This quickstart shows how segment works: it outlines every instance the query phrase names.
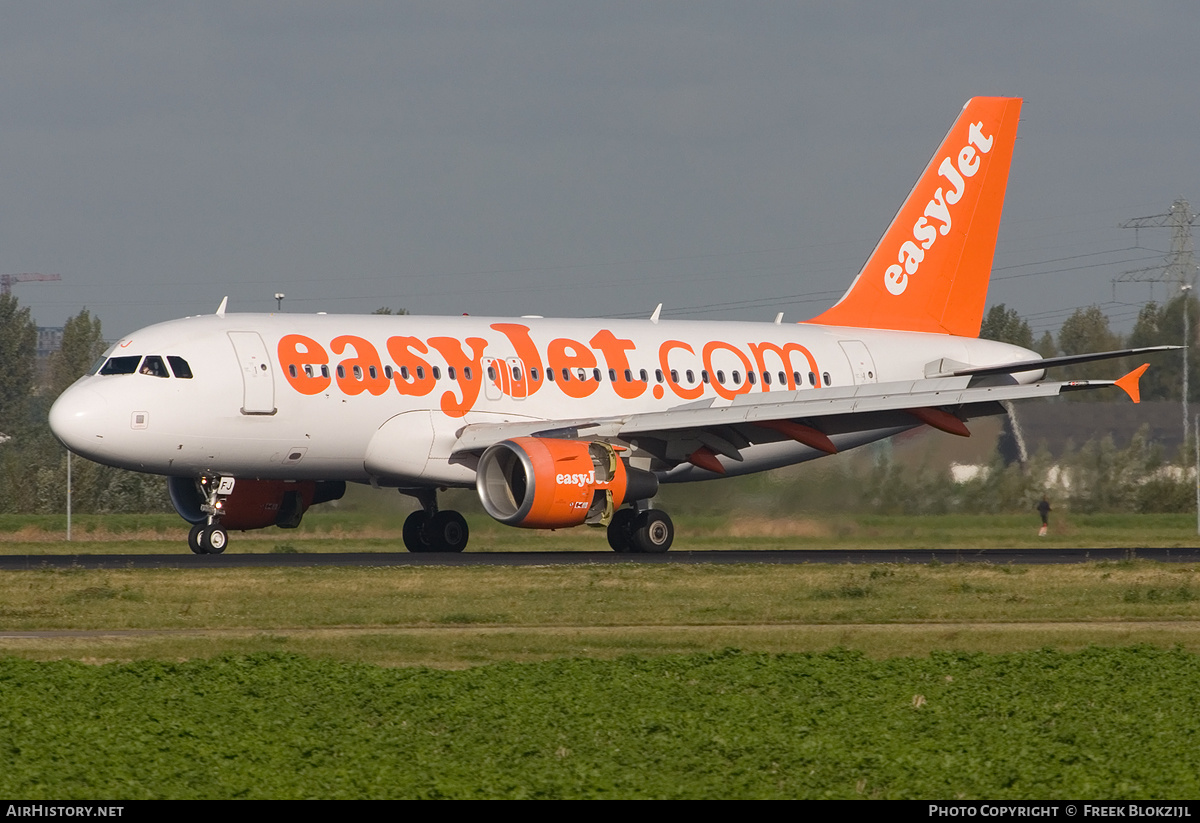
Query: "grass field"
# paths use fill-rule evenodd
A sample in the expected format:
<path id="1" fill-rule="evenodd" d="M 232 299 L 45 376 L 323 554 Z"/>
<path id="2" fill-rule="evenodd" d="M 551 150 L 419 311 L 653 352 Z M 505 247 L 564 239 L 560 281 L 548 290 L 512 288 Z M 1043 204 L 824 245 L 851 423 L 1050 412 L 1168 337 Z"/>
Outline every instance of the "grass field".
<path id="1" fill-rule="evenodd" d="M 941 548 L 945 549 L 1068 547 L 1180 547 L 1200 544 L 1195 515 L 1123 515 L 1055 513 L 1048 537 L 1037 537 L 1037 514 L 1023 515 L 839 515 L 826 518 L 809 514 L 793 516 L 684 514 L 676 517 L 676 549 Z M 74 518 L 71 543 L 65 540 L 65 517 L 57 515 L 34 516 L 0 515 L 0 554 L 78 554 L 186 552 L 187 525 L 174 514 L 147 515 L 88 515 Z M 231 535 L 229 552 L 277 552 L 402 551 L 401 528 L 405 513 L 334 511 L 313 511 L 296 530 L 267 529 Z M 554 531 L 522 530 L 501 525 L 481 513 L 466 511 L 472 536 L 469 551 L 608 551 L 604 530 L 585 527 Z"/>
<path id="2" fill-rule="evenodd" d="M 1045 650 L 1004 655 L 947 654 L 876 661 L 845 650 L 818 655 L 766 655 L 735 652 L 495 665 L 451 672 L 417 668 L 389 669 L 278 654 L 100 667 L 0 659 L 0 794 L 27 799 L 136 798 L 841 798 L 1017 799 L 1192 798 L 1200 796 L 1200 756 L 1197 751 L 1200 656 L 1140 647 L 1064 653 Z"/>
<path id="3" fill-rule="evenodd" d="M 905 565 L 646 565 L 20 571 L 0 581 L 0 792 L 30 798 L 240 797 L 780 797 L 1179 798 L 1200 796 L 1193 692 L 1200 681 L 1200 565 L 1129 561 L 1071 566 Z M 680 539 L 697 548 L 952 547 L 1046 545 L 1182 546 L 1195 543 L 1191 516 L 1061 517 L 1051 538 L 1036 539 L 1036 518 L 944 516 L 781 521 L 680 518 Z M 183 530 L 174 516 L 80 518 L 75 542 L 64 543 L 53 519 L 0 518 L 0 553 L 182 552 Z M 336 512 L 292 533 L 258 533 L 233 543 L 233 551 L 397 550 L 398 523 L 355 519 Z M 528 533 L 473 520 L 478 550 L 602 549 L 602 532 Z"/>

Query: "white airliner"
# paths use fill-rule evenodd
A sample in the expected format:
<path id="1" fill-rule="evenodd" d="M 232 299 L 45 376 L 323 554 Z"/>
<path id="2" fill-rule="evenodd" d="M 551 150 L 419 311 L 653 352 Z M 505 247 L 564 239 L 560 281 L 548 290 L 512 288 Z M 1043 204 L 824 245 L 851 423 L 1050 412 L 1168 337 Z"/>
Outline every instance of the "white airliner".
<path id="1" fill-rule="evenodd" d="M 423 505 L 404 523 L 404 542 L 410 551 L 461 551 L 468 543 L 467 523 L 458 512 L 437 509 L 437 489 L 474 486 L 488 514 L 509 526 L 548 529 L 580 525 L 604 526 L 615 551 L 660 552 L 671 546 L 674 528 L 667 514 L 649 506 L 661 483 L 711 479 L 787 466 L 926 426 L 965 436 L 971 418 L 1002 413 L 1002 402 L 1117 384 L 1136 402 L 1141 368 L 1116 381 L 1046 382 L 1044 368 L 1136 353 L 1132 350 L 1049 359 L 1013 345 L 978 339 L 1020 109 L 1020 98 L 976 98 L 969 101 L 846 295 L 828 311 L 805 323 L 693 322 L 642 320 L 250 314 L 215 313 L 153 325 L 123 338 L 52 406 L 49 421 L 56 436 L 72 451 L 100 463 L 168 476 L 172 501 L 192 527 L 188 544 L 197 553 L 222 553 L 230 530 L 296 526 L 310 505 L 342 497 L 347 481 L 400 489 Z"/>

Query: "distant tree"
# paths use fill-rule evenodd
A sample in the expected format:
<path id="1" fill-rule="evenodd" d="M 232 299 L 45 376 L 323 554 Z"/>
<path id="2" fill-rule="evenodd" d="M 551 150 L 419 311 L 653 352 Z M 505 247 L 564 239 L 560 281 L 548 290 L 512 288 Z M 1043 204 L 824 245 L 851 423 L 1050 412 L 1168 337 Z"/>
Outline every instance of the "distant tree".
<path id="1" fill-rule="evenodd" d="M 34 387 L 37 329 L 31 318 L 29 308 L 20 308 L 16 296 L 0 294 L 0 433 L 13 436 L 26 427 L 29 403 Z"/>
<path id="2" fill-rule="evenodd" d="M 1110 330 L 1107 316 L 1096 305 L 1078 309 L 1063 323 L 1058 336 L 1058 344 L 1063 356 L 1115 350 L 1122 347 L 1121 337 Z M 1066 377 L 1078 379 L 1104 379 L 1120 376 L 1122 367 L 1129 368 L 1124 362 L 1100 361 L 1065 368 Z M 1065 395 L 1068 400 L 1081 401 L 1097 401 L 1114 398 L 1106 391 L 1085 391 L 1081 392 L 1070 392 Z"/>
<path id="3" fill-rule="evenodd" d="M 993 305 L 987 313 L 981 325 L 979 337 L 1012 344 L 1028 349 L 1034 348 L 1034 343 L 1032 330 L 1027 322 L 1022 319 L 1015 309 L 1008 309 L 1004 303 Z"/>
<path id="4" fill-rule="evenodd" d="M 1146 304 L 1141 310 L 1128 343 L 1132 347 L 1184 344 L 1183 315 L 1186 306 L 1189 322 L 1189 347 L 1185 353 L 1155 355 L 1151 361 L 1151 367 L 1141 380 L 1142 396 L 1148 399 L 1180 400 L 1182 387 L 1182 365 L 1184 356 L 1188 357 L 1189 373 L 1189 400 L 1200 398 L 1200 352 L 1195 345 L 1200 319 L 1200 303 L 1193 297 L 1180 295 L 1161 307 L 1153 302 Z"/>
<path id="5" fill-rule="evenodd" d="M 1077 309 L 1064 323 L 1058 335 L 1058 344 L 1064 355 L 1081 354 L 1091 352 L 1108 351 L 1121 347 L 1121 338 L 1110 330 L 1107 316 L 1096 305 L 1084 309 Z"/>
<path id="6" fill-rule="evenodd" d="M 1059 350 L 1052 333 L 1046 330 L 1038 340 L 1034 348 L 1042 357 L 1047 358 L 1058 356 Z"/>
<path id="7" fill-rule="evenodd" d="M 393 310 L 389 307 L 380 307 L 373 311 L 372 314 L 379 315 L 409 315 L 410 313 L 405 307 L 398 310 Z"/>
<path id="8" fill-rule="evenodd" d="M 101 330 L 100 318 L 91 316 L 85 307 L 79 314 L 67 320 L 64 326 L 61 349 L 51 356 L 48 393 L 51 398 L 55 398 L 87 371 L 104 352 L 106 347 Z"/>

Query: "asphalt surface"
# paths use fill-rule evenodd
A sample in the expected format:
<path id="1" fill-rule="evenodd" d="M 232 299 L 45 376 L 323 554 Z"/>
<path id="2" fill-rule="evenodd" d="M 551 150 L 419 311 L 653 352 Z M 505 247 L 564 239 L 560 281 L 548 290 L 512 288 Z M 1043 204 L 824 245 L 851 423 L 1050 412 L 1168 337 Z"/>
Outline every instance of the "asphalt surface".
<path id="1" fill-rule="evenodd" d="M 891 564 L 972 563 L 1045 565 L 1142 559 L 1164 562 L 1200 562 L 1200 547 L 1181 548 L 1114 548 L 1103 549 L 1071 548 L 953 550 L 891 550 L 674 551 L 658 555 L 620 554 L 613 552 L 510 552 L 449 554 L 373 553 L 326 553 L 193 555 L 185 552 L 159 555 L 0 555 L 0 570 L 77 568 L 96 569 L 319 567 L 451 566 L 536 566 L 598 564 L 798 564 L 813 563 L 836 564 Z"/>

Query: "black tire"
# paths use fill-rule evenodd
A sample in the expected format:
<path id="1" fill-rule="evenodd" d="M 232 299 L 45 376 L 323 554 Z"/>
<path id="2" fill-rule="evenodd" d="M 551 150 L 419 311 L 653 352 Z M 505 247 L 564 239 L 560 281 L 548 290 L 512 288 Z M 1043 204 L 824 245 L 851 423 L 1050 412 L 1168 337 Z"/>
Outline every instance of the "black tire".
<path id="1" fill-rule="evenodd" d="M 426 528 L 431 520 L 422 509 L 411 513 L 405 521 L 402 529 L 403 541 L 407 550 L 414 553 L 428 552 L 432 550 Z"/>
<path id="2" fill-rule="evenodd" d="M 188 545 L 192 552 L 196 554 L 208 554 L 207 549 L 203 541 L 203 532 L 206 527 L 205 524 L 196 524 L 190 529 L 188 537 Z"/>
<path id="3" fill-rule="evenodd" d="M 636 519 L 639 514 L 636 509 L 624 508 L 615 512 L 607 528 L 607 537 L 610 548 L 619 553 L 628 553 L 633 551 L 632 537 Z"/>
<path id="4" fill-rule="evenodd" d="M 668 551 L 673 541 L 674 530 L 672 521 L 665 512 L 658 510 L 651 510 L 640 513 L 636 518 L 631 542 L 634 551 L 642 553 L 664 553 Z"/>
<path id="5" fill-rule="evenodd" d="M 213 525 L 204 529 L 202 535 L 202 544 L 208 554 L 219 554 L 223 553 L 228 543 L 228 534 L 223 528 L 217 525 Z"/>
<path id="6" fill-rule="evenodd" d="M 435 515 L 426 531 L 433 551 L 444 552 L 461 552 L 466 548 L 469 538 L 469 529 L 464 517 L 455 510 L 442 511 Z"/>

